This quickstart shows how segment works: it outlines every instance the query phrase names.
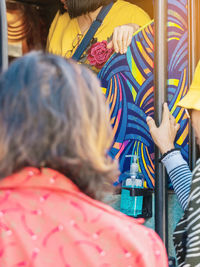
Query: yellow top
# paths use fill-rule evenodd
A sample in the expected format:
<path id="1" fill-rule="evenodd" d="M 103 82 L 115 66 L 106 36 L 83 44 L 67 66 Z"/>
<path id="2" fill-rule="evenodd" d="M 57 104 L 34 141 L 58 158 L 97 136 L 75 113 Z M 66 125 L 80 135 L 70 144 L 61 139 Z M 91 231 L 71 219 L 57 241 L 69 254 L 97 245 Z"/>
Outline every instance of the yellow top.
<path id="1" fill-rule="evenodd" d="M 80 42 L 80 40 L 83 36 L 80 29 L 78 22 L 76 18 L 71 19 L 66 11 L 63 15 L 58 11 L 51 25 L 48 37 L 47 46 L 47 51 L 52 53 L 66 57 L 71 57 L 75 51 L 77 46 Z M 142 26 L 150 22 L 150 18 L 147 13 L 137 6 L 122 0 L 118 0 L 118 1 L 114 3 L 111 9 L 105 18 L 102 24 L 99 28 L 94 37 L 99 41 L 107 40 L 113 33 L 114 29 L 118 26 L 130 23 L 134 23 Z"/>
<path id="2" fill-rule="evenodd" d="M 179 106 L 188 109 L 200 110 L 200 61 L 199 61 L 196 68 L 191 86 L 190 86 L 189 90 L 183 98 L 178 102 L 177 106 Z"/>

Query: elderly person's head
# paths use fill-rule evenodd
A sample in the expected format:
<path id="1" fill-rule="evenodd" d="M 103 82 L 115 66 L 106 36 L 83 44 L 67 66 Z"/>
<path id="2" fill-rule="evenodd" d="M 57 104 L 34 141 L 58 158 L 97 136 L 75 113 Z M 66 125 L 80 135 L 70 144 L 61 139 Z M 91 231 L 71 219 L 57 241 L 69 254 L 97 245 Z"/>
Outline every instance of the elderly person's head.
<path id="1" fill-rule="evenodd" d="M 52 168 L 62 173 L 72 180 L 86 194 L 94 198 L 100 199 L 103 192 L 111 186 L 113 179 L 118 175 L 117 164 L 107 154 L 112 141 L 112 130 L 109 121 L 109 110 L 106 104 L 97 79 L 89 70 L 82 66 L 53 55 L 46 55 L 40 52 L 34 52 L 26 56 L 17 60 L 9 67 L 8 71 L 1 75 L 0 82 L 0 177 L 3 178 L 27 166 Z"/>
<path id="2" fill-rule="evenodd" d="M 198 64 L 199 65 L 197 65 L 192 83 L 188 92 L 182 99 L 178 104 L 178 106 L 182 107 L 188 110 L 189 113 L 191 118 L 192 124 L 193 127 L 195 132 L 195 137 L 196 135 L 198 145 L 200 145 L 200 60 Z"/>
<path id="3" fill-rule="evenodd" d="M 112 2 L 114 2 L 117 0 L 111 1 L 113 0 L 60 0 L 61 2 L 61 11 L 62 13 L 67 10 L 69 14 L 70 18 L 74 18 L 94 11 L 100 7 L 103 6 L 107 5 Z"/>

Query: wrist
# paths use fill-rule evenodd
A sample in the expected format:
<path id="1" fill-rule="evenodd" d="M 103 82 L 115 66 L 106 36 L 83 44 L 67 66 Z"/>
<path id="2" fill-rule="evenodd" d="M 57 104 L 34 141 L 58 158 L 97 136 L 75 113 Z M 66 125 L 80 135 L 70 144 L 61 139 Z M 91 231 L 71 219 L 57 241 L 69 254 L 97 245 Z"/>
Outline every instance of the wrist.
<path id="1" fill-rule="evenodd" d="M 176 148 L 175 147 L 174 144 L 170 144 L 172 145 L 168 145 L 164 147 L 160 148 L 160 151 L 162 155 L 166 154 L 167 152 L 172 150 Z"/>
<path id="2" fill-rule="evenodd" d="M 163 154 L 162 155 L 160 159 L 159 157 L 159 162 L 163 162 L 161 161 L 170 154 L 170 155 L 174 153 L 176 151 L 180 151 L 180 149 L 179 148 L 175 148 L 175 147 L 167 151 Z"/>

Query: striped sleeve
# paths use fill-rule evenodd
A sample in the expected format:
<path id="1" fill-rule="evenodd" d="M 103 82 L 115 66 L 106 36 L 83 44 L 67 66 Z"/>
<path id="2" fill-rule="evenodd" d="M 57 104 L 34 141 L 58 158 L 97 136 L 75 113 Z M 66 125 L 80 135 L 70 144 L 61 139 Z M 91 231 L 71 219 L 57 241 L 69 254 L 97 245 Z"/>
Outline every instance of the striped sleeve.
<path id="1" fill-rule="evenodd" d="M 173 185 L 173 186 L 178 198 L 181 205 L 184 210 L 186 209 L 190 192 L 190 188 L 191 184 L 192 174 L 187 163 L 183 158 L 180 152 L 180 151 L 175 150 L 177 151 L 173 151 L 165 156 L 162 160 L 162 162 L 166 168 L 168 174 Z"/>
<path id="2" fill-rule="evenodd" d="M 174 245 L 176 250 L 176 254 L 178 262 L 178 266 L 198 267 L 200 262 L 200 204 L 199 206 L 200 200 L 200 167 L 199 162 L 193 171 L 193 175 L 191 185 L 190 194 L 187 207 L 181 219 L 178 223 L 174 232 L 173 237 Z"/>

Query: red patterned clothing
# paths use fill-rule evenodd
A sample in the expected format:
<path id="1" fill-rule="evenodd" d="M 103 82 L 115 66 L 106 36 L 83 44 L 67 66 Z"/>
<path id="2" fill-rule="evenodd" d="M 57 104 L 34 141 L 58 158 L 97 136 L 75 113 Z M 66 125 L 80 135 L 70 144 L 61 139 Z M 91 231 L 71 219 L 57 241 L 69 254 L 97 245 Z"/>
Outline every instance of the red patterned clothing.
<path id="1" fill-rule="evenodd" d="M 26 168 L 21 171 L 0 181 L 0 267 L 107 267 L 111 266 L 116 267 L 147 266 L 152 267 L 168 267 L 167 258 L 165 249 L 159 237 L 151 230 L 141 225 L 139 221 L 128 217 L 100 202 L 94 200 L 79 191 L 79 189 L 67 178 L 54 170 L 48 169 L 39 170 L 34 168 Z"/>

